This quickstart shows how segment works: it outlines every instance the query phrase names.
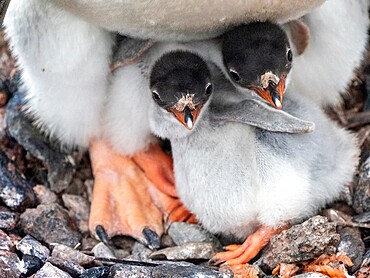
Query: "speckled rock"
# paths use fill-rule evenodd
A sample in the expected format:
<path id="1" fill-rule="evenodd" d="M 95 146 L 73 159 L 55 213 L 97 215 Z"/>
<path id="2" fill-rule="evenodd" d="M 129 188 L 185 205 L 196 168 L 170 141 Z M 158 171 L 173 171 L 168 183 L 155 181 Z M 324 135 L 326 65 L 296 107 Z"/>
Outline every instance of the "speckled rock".
<path id="1" fill-rule="evenodd" d="M 15 250 L 14 246 L 15 248 L 14 244 L 11 239 L 4 231 L 0 230 L 0 250 L 10 251 L 14 251 Z"/>
<path id="2" fill-rule="evenodd" d="M 21 211 L 28 207 L 34 206 L 36 198 L 32 189 L 32 186 L 21 174 L 14 163 L 1 151 L 0 152 L 0 201 L 12 210 Z"/>
<path id="3" fill-rule="evenodd" d="M 42 268 L 38 271 L 36 273 L 34 276 L 34 278 L 52 278 L 50 277 L 57 278 L 72 278 L 72 276 L 65 272 L 54 266 L 48 262 L 46 262 Z"/>
<path id="4" fill-rule="evenodd" d="M 222 245 L 216 237 L 198 225 L 194 224 L 190 224 L 183 222 L 175 222 L 171 224 L 168 230 L 168 233 L 176 245 L 181 245 L 185 243 L 192 242 L 209 242 L 214 244 L 216 248 L 222 249 Z"/>
<path id="5" fill-rule="evenodd" d="M 29 255 L 23 255 L 21 263 L 26 271 L 26 276 L 29 276 L 33 274 L 39 270 L 43 265 L 43 262 L 38 257 Z"/>
<path id="6" fill-rule="evenodd" d="M 69 214 L 76 222 L 80 231 L 83 233 L 87 233 L 89 232 L 88 225 L 89 214 L 90 210 L 90 206 L 86 199 L 80 196 L 76 195 L 66 194 L 62 194 L 62 198 L 64 205 L 68 210 Z"/>
<path id="7" fill-rule="evenodd" d="M 115 278 L 122 277 L 134 277 L 157 278 L 182 278 L 186 277 L 191 278 L 205 277 L 210 278 L 225 278 L 230 276 L 226 274 L 209 268 L 196 265 L 192 264 L 176 263 L 169 264 L 164 264 L 156 266 L 140 266 L 125 264 L 117 264 L 111 267 L 109 277 Z"/>
<path id="8" fill-rule="evenodd" d="M 81 265 L 85 265 L 90 264 L 94 261 L 94 257 L 92 256 L 87 255 L 77 250 L 67 246 L 60 244 L 55 244 L 52 252 L 52 256 L 58 258 L 65 260 L 71 260 L 76 262 Z"/>
<path id="9" fill-rule="evenodd" d="M 256 263 L 264 271 L 274 269 L 280 262 L 289 263 L 294 263 L 315 258 L 322 254 L 334 254 L 340 238 L 336 231 L 336 226 L 334 223 L 328 222 L 327 218 L 322 216 L 315 216 L 304 222 L 280 233 L 272 238 L 270 242 L 262 252 L 260 259 Z"/>
<path id="10" fill-rule="evenodd" d="M 102 242 L 101 242 L 94 246 L 93 250 L 92 248 L 92 252 L 93 252 L 95 257 L 100 258 L 111 258 L 116 259 L 116 257 L 113 250 L 106 245 Z"/>
<path id="11" fill-rule="evenodd" d="M 2 250 L 0 250 L 0 277 L 13 278 L 18 278 L 25 270 L 21 267 L 19 258 L 16 254 L 8 251 Z"/>
<path id="12" fill-rule="evenodd" d="M 12 212 L 6 208 L 0 206 L 0 229 L 11 230 L 9 229 L 14 229 L 17 223 L 18 217 L 17 213 Z"/>
<path id="13" fill-rule="evenodd" d="M 30 235 L 26 235 L 21 241 L 20 240 L 16 246 L 16 247 L 19 251 L 26 255 L 30 255 L 38 257 L 38 258 L 44 262 L 50 256 L 50 252 L 48 248 L 44 246 L 34 238 Z"/>
<path id="14" fill-rule="evenodd" d="M 311 273 L 307 273 L 296 275 L 295 274 L 294 278 L 329 278 L 329 276 L 323 275 L 324 274 L 309 272 Z"/>
<path id="15" fill-rule="evenodd" d="M 367 159 L 362 165 L 360 169 L 359 179 L 358 184 L 355 188 L 353 198 L 353 207 L 357 213 L 369 212 L 370 210 L 370 157 L 367 158 Z"/>
<path id="16" fill-rule="evenodd" d="M 72 260 L 66 260 L 52 256 L 47 259 L 47 262 L 51 263 L 52 265 L 69 274 L 73 277 L 78 277 L 84 272 L 84 268 L 77 263 L 76 261 Z"/>
<path id="17" fill-rule="evenodd" d="M 28 209 L 20 216 L 20 224 L 26 233 L 28 233 L 36 238 L 49 244 L 54 243 L 58 243 L 73 247 L 81 241 L 81 234 L 76 231 L 75 223 L 72 222 L 65 209 L 63 209 L 59 204 L 49 204 L 45 205 L 41 204 L 35 209 Z"/>
<path id="18" fill-rule="evenodd" d="M 106 266 L 101 266 L 99 267 L 94 267 L 86 270 L 78 277 L 81 278 L 104 278 L 108 277 L 108 273 L 109 275 L 110 268 Z"/>
<path id="19" fill-rule="evenodd" d="M 135 242 L 132 248 L 132 253 L 131 255 L 127 257 L 127 259 L 146 262 L 147 261 L 151 261 L 150 257 L 149 257 L 153 251 L 142 244 L 138 242 Z"/>
<path id="20" fill-rule="evenodd" d="M 68 153 L 64 152 L 56 145 L 55 146 L 40 132 L 33 126 L 30 119 L 25 116 L 23 112 L 21 112 L 24 101 L 21 93 L 17 92 L 8 103 L 7 108 L 7 125 L 9 134 L 21 145 L 34 156 L 43 161 L 48 171 L 48 181 L 51 189 L 58 193 L 67 188 L 71 181 L 75 170 L 73 158 Z"/>
<path id="21" fill-rule="evenodd" d="M 153 252 L 150 256 L 151 259 L 168 260 L 187 260 L 202 259 L 206 260 L 210 259 L 214 256 L 217 251 L 215 248 L 213 243 L 205 242 L 189 242 L 179 246 L 170 247 Z"/>
<path id="22" fill-rule="evenodd" d="M 356 271 L 361 266 L 363 259 L 363 255 L 365 252 L 365 245 L 361 238 L 361 231 L 357 228 L 350 227 L 346 227 L 338 230 L 340 235 L 340 241 L 337 250 L 345 253 L 351 260 L 354 265 L 350 268 L 351 272 Z"/>
<path id="23" fill-rule="evenodd" d="M 58 198 L 56 194 L 48 188 L 42 185 L 37 185 L 33 187 L 34 192 L 36 195 L 37 200 L 39 204 L 47 204 L 56 203 L 58 202 Z"/>

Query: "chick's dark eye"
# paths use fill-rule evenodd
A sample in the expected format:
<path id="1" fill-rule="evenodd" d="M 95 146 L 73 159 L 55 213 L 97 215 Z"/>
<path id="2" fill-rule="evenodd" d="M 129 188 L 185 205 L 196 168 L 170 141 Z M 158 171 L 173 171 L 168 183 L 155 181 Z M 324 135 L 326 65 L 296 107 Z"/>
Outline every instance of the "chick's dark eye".
<path id="1" fill-rule="evenodd" d="M 231 69 L 230 68 L 229 73 L 231 77 L 235 82 L 239 82 L 241 79 L 240 75 L 233 69 Z"/>
<path id="2" fill-rule="evenodd" d="M 213 88 L 211 83 L 208 83 L 206 86 L 205 91 L 205 95 L 209 96 L 212 92 L 212 90 Z"/>
<path id="3" fill-rule="evenodd" d="M 293 54 L 290 48 L 289 50 L 288 48 L 287 52 L 286 56 L 287 54 L 287 60 L 290 62 L 292 62 L 293 58 Z"/>
<path id="4" fill-rule="evenodd" d="M 158 93 L 155 91 L 153 91 L 152 94 L 153 99 L 156 101 L 160 101 L 160 97 Z"/>

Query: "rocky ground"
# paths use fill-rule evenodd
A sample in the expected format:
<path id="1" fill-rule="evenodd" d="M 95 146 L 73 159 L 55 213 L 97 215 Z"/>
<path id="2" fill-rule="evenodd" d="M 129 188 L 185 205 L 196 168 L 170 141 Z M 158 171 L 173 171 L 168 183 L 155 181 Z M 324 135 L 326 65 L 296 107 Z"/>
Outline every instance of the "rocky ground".
<path id="1" fill-rule="evenodd" d="M 47 139 L 32 127 L 30 120 L 20 112 L 23 104 L 22 95 L 17 91 L 19 75 L 1 34 L 0 39 L 0 138 L 0 277 L 193 277 L 231 277 L 230 269 L 210 266 L 208 260 L 222 245 L 219 240 L 196 225 L 173 223 L 162 240 L 161 250 L 153 251 L 127 237 L 116 237 L 107 245 L 96 240 L 90 236 L 88 229 L 89 206 L 93 184 L 93 179 L 88 156 L 78 151 L 64 151 L 54 142 Z M 326 110 L 330 117 L 357 134 L 362 150 L 358 172 L 342 201 L 335 204 L 303 223 L 295 226 L 275 237 L 248 269 L 251 277 L 265 277 L 271 275 L 280 275 L 284 277 L 323 277 L 320 273 L 333 277 L 344 277 L 352 275 L 358 278 L 370 277 L 370 89 L 370 60 L 366 60 L 356 75 L 341 106 Z"/>

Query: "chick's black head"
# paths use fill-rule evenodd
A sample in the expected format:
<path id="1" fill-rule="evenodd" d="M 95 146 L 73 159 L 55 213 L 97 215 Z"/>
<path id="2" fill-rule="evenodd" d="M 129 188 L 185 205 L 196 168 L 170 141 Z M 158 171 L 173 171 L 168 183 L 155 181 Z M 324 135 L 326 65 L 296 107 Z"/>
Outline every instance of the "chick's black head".
<path id="1" fill-rule="evenodd" d="M 176 105 L 179 101 L 181 99 L 187 96 L 191 97 L 193 105 L 203 104 L 207 101 L 212 92 L 211 74 L 205 61 L 197 55 L 187 51 L 178 50 L 164 54 L 155 64 L 152 69 L 150 75 L 150 87 L 154 101 L 164 109 L 168 109 Z"/>
<path id="2" fill-rule="evenodd" d="M 289 72 L 293 56 L 286 33 L 277 25 L 269 22 L 256 22 L 240 26 L 224 34 L 222 48 L 223 60 L 231 79 L 242 87 L 247 87 L 250 85 L 259 85 L 261 75 L 269 71 L 275 74 L 279 77 Z"/>

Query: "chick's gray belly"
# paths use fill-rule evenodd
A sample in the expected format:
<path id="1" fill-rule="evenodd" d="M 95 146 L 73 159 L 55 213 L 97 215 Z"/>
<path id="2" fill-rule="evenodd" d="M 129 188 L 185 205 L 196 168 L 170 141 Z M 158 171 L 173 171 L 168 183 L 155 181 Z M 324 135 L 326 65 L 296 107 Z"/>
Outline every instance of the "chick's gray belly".
<path id="1" fill-rule="evenodd" d="M 177 190 L 182 201 L 189 210 L 193 212 L 204 227 L 214 233 L 221 233 L 225 235 L 233 235 L 242 239 L 255 229 L 255 209 L 254 200 L 255 184 L 257 184 L 255 160 L 253 159 L 254 137 L 248 138 L 244 133 L 247 126 L 234 123 L 215 128 L 200 126 L 191 136 L 173 143 L 173 150 Z"/>

